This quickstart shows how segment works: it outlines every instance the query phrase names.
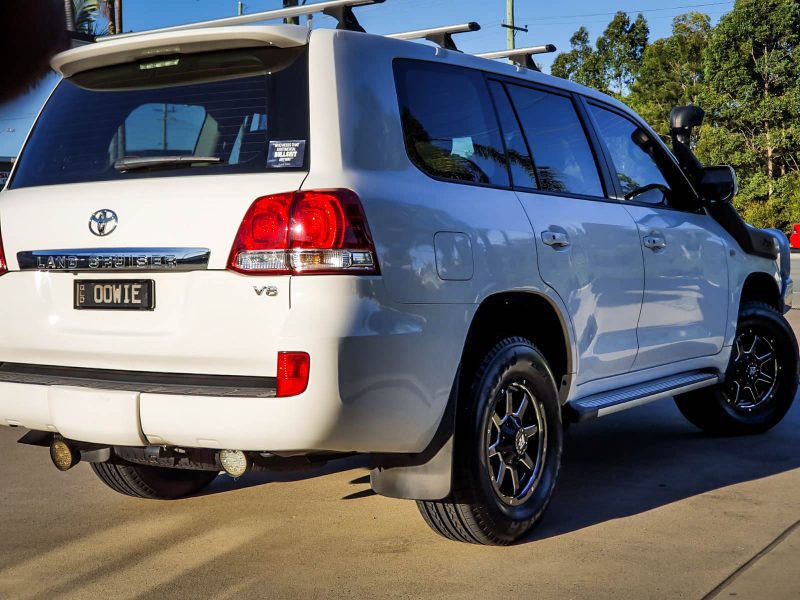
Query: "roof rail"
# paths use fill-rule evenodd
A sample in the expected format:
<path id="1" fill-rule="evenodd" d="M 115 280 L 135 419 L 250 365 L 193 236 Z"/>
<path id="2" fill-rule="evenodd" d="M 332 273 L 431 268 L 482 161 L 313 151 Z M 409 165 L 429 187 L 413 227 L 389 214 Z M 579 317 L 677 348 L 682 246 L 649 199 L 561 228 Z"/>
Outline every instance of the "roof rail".
<path id="1" fill-rule="evenodd" d="M 452 38 L 453 34 L 477 31 L 481 29 L 480 25 L 476 22 L 469 22 L 467 23 L 405 32 L 390 34 L 384 36 L 395 39 L 406 40 L 425 39 L 449 50 L 459 51 Z"/>
<path id="2" fill-rule="evenodd" d="M 540 70 L 532 58 L 533 55 L 556 52 L 556 47 L 552 44 L 491 52 L 476 54 L 476 56 L 489 59 L 498 59 L 507 58 L 519 66 L 538 71 Z"/>
<path id="3" fill-rule="evenodd" d="M 359 23 L 352 10 L 353 7 L 382 3 L 386 0 L 328 0 L 312 4 L 211 20 L 125 34 L 111 35 L 98 37 L 96 41 L 104 41 L 155 33 L 183 31 L 197 28 L 233 26 L 270 20 L 274 20 L 322 13 L 335 18 L 338 22 L 337 29 L 365 32 L 363 28 Z"/>

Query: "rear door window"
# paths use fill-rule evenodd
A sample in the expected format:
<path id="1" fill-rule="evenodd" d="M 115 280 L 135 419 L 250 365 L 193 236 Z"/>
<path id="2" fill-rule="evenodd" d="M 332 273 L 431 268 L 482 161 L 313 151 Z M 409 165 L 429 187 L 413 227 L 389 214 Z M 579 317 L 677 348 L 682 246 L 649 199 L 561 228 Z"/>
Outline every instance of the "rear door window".
<path id="1" fill-rule="evenodd" d="M 532 88 L 515 85 L 507 85 L 508 91 L 520 120 L 532 154 L 540 189 L 551 192 L 600 197 L 605 196 L 596 162 L 585 132 L 573 103 L 569 97 Z"/>
<path id="2" fill-rule="evenodd" d="M 82 72 L 61 82 L 46 105 L 24 149 L 11 185 L 14 189 L 29 186 L 163 176 L 307 169 L 308 127 L 307 48 L 258 48 L 173 56 L 118 65 Z M 282 144 L 296 150 L 296 158 L 268 167 L 270 147 Z M 139 164 L 129 169 L 132 159 Z"/>
<path id="3" fill-rule="evenodd" d="M 395 71 L 406 149 L 411 161 L 424 172 L 434 177 L 470 183 L 508 187 L 510 183 L 505 150 L 484 77 L 480 72 L 469 69 L 420 61 L 396 60 Z"/>
<path id="4" fill-rule="evenodd" d="M 518 121 L 504 87 L 499 81 L 491 81 L 490 86 L 501 127 L 512 177 L 512 182 L 515 187 L 537 189 L 538 185 L 536 174 L 525 139 L 523 135 Z"/>

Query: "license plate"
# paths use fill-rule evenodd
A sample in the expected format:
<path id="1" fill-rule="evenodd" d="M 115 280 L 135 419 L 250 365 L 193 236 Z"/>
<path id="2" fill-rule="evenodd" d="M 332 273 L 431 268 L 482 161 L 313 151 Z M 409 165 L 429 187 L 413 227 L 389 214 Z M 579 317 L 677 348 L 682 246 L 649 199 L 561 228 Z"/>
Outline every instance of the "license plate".
<path id="1" fill-rule="evenodd" d="M 75 280 L 74 285 L 74 309 L 135 310 L 153 310 L 155 306 L 155 292 L 153 280 Z"/>

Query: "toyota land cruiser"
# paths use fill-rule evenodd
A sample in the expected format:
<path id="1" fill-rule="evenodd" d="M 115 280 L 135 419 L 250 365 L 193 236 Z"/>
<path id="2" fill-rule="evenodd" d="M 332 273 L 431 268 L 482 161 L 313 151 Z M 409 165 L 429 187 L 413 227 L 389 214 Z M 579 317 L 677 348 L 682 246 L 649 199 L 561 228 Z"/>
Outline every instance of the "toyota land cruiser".
<path id="1" fill-rule="evenodd" d="M 197 493 L 223 470 L 235 476 L 301 455 L 311 462 L 353 453 L 370 455 L 372 487 L 379 494 L 416 500 L 430 527 L 452 540 L 504 545 L 523 537 L 541 518 L 555 485 L 562 453 L 563 426 L 672 396 L 689 421 L 713 435 L 755 434 L 767 431 L 784 417 L 797 392 L 798 344 L 784 317 L 792 292 L 786 236 L 746 226 L 732 206 L 736 177 L 728 167 L 703 167 L 691 153 L 688 136 L 703 118 L 697 107 L 679 107 L 672 114 L 673 151 L 627 106 L 596 91 L 537 72 L 532 64 L 507 64 L 457 52 L 445 34 L 439 47 L 358 32 L 350 7 L 370 0 L 334 0 L 316 5 L 341 18 L 338 31 L 289 25 L 227 26 L 227 22 L 121 36 L 62 53 L 51 64 L 64 77 L 40 113 L 0 199 L 0 424 L 30 429 L 21 442 L 49 447 L 53 461 L 62 471 L 87 460 L 103 483 L 128 496 L 166 499 Z"/>

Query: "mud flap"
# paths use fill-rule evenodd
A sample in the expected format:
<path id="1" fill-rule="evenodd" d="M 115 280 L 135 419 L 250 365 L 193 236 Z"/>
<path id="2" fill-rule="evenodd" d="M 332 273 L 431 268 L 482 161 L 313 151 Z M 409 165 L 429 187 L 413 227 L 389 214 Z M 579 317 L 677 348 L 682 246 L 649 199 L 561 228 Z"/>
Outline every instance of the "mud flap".
<path id="1" fill-rule="evenodd" d="M 395 498 L 421 500 L 440 500 L 448 496 L 451 490 L 452 470 L 452 455 L 453 439 L 452 435 L 430 460 L 422 464 L 414 466 L 380 467 L 373 469 L 370 473 L 370 480 L 373 491 L 381 495 Z"/>
<path id="2" fill-rule="evenodd" d="M 376 458 L 377 466 L 370 471 L 370 480 L 373 491 L 384 496 L 403 499 L 426 500 L 442 500 L 450 494 L 452 481 L 454 429 L 460 371 L 459 366 L 442 420 L 430 444 L 422 453 L 414 455 L 392 455 Z"/>

